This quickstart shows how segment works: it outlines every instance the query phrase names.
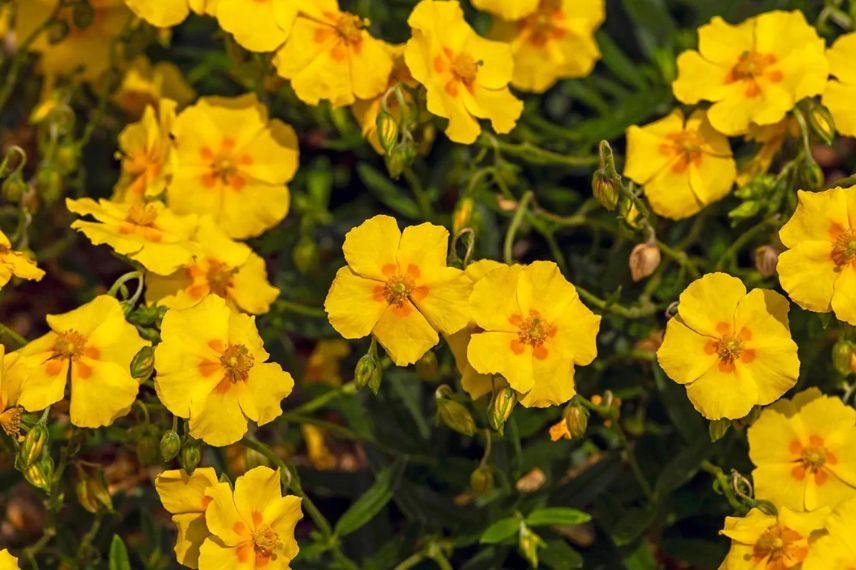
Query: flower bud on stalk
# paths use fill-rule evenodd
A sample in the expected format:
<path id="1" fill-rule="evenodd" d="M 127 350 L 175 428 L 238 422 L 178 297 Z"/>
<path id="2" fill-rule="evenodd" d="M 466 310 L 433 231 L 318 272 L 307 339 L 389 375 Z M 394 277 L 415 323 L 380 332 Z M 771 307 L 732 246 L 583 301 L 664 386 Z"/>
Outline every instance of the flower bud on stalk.
<path id="1" fill-rule="evenodd" d="M 443 424 L 455 431 L 466 436 L 472 436 L 475 432 L 476 427 L 473 417 L 464 405 L 448 397 L 451 393 L 451 387 L 444 385 L 438 388 L 435 393 L 435 397 L 438 415 Z"/>
<path id="2" fill-rule="evenodd" d="M 63 191 L 63 175 L 57 167 L 50 164 L 46 164 L 39 169 L 36 176 L 36 186 L 45 204 L 50 205 L 54 203 L 60 198 Z"/>
<path id="3" fill-rule="evenodd" d="M 199 464 L 201 460 L 201 444 L 198 440 L 188 437 L 183 444 L 180 455 L 180 464 L 182 468 L 187 474 L 191 475 Z"/>
<path id="4" fill-rule="evenodd" d="M 488 416 L 490 427 L 502 435 L 505 423 L 510 416 L 518 400 L 517 394 L 511 387 L 505 387 L 495 391 L 490 402 L 488 412 Z"/>
<path id="5" fill-rule="evenodd" d="M 381 110 L 376 119 L 376 130 L 379 142 L 385 154 L 390 154 L 393 150 L 399 138 L 399 127 L 397 122 L 389 112 Z"/>
<path id="6" fill-rule="evenodd" d="M 610 211 L 614 211 L 618 204 L 620 194 L 618 188 L 618 184 L 615 179 L 609 176 L 604 170 L 600 169 L 594 173 L 592 181 L 592 189 L 594 197 L 603 207 Z"/>
<path id="7" fill-rule="evenodd" d="M 168 462 L 173 460 L 179 453 L 181 449 L 181 439 L 179 435 L 176 431 L 172 429 L 166 432 L 165 432 L 160 441 L 160 454 L 163 462 Z"/>
<path id="8" fill-rule="evenodd" d="M 141 382 L 143 382 L 151 376 L 154 366 L 154 351 L 151 346 L 145 346 L 139 350 L 132 360 L 130 367 L 131 376 Z"/>
<path id="9" fill-rule="evenodd" d="M 647 242 L 636 245 L 629 256 L 629 267 L 633 281 L 637 282 L 650 276 L 659 266 L 661 262 L 661 253 L 659 247 L 654 242 Z"/>
<path id="10" fill-rule="evenodd" d="M 825 182 L 825 176 L 823 170 L 817 163 L 812 160 L 812 161 L 806 163 L 801 173 L 805 184 L 808 188 L 816 190 L 822 188 Z"/>
<path id="11" fill-rule="evenodd" d="M 854 371 L 853 363 L 856 358 L 856 347 L 851 343 L 840 338 L 833 347 L 832 354 L 833 368 L 842 375 L 848 375 Z"/>
<path id="12" fill-rule="evenodd" d="M 481 497 L 486 495 L 492 491 L 494 487 L 494 478 L 492 470 L 489 466 L 482 464 L 473 471 L 470 476 L 470 487 L 472 491 L 476 496 Z"/>
<path id="13" fill-rule="evenodd" d="M 245 461 L 247 470 L 249 470 L 259 466 L 270 466 L 271 464 L 267 457 L 255 450 L 247 448 L 245 451 Z"/>
<path id="14" fill-rule="evenodd" d="M 30 189 L 20 173 L 16 171 L 9 175 L 9 177 L 4 180 L 2 186 L 2 195 L 5 200 L 12 203 L 18 203 L 27 191 Z"/>
<path id="15" fill-rule="evenodd" d="M 26 435 L 20 450 L 20 460 L 23 468 L 29 468 L 40 458 L 49 440 L 49 433 L 45 423 L 39 422 L 32 427 Z"/>
<path id="16" fill-rule="evenodd" d="M 530 564 L 533 569 L 539 567 L 538 550 L 546 544 L 540 537 L 528 528 L 524 523 L 520 525 L 518 545 L 521 553 Z"/>
<path id="17" fill-rule="evenodd" d="M 836 129 L 832 115 L 823 105 L 813 104 L 807 114 L 808 120 L 812 130 L 826 145 L 832 145 L 835 139 L 836 133 Z"/>
<path id="18" fill-rule="evenodd" d="M 366 387 L 370 388 L 374 394 L 378 394 L 382 379 L 382 366 L 374 350 L 370 349 L 369 353 L 365 354 L 358 362 L 355 369 L 355 377 L 354 381 L 357 388 L 362 389 Z"/>
<path id="19" fill-rule="evenodd" d="M 32 465 L 28 468 L 24 469 L 23 473 L 26 480 L 32 485 L 49 493 L 51 485 L 51 481 L 53 477 L 54 467 L 53 461 L 49 454 L 43 453 L 41 457 Z"/>
<path id="20" fill-rule="evenodd" d="M 470 197 L 464 197 L 459 200 L 454 210 L 452 223 L 453 229 L 453 235 L 458 235 L 463 229 L 471 226 L 474 209 L 475 205 L 475 201 Z"/>
<path id="21" fill-rule="evenodd" d="M 765 278 L 775 275 L 778 261 L 779 253 L 777 249 L 770 245 L 765 245 L 757 248 L 754 256 L 756 270 Z"/>

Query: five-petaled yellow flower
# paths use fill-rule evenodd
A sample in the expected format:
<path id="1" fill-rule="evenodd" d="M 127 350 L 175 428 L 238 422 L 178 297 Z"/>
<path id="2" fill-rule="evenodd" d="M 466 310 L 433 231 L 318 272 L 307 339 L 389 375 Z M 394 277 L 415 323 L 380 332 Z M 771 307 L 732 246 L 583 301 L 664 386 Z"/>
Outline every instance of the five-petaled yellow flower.
<path id="1" fill-rule="evenodd" d="M 594 31 L 602 24 L 605 17 L 604 0 L 539 0 L 535 12 L 520 18 L 506 18 L 494 22 L 491 35 L 497 39 L 510 42 L 513 51 L 514 63 L 512 85 L 522 90 L 540 93 L 545 91 L 560 79 L 583 77 L 589 74 L 600 57 L 600 51 L 594 37 Z"/>
<path id="2" fill-rule="evenodd" d="M 108 425 L 128 412 L 139 390 L 139 382 L 131 376 L 130 365 L 133 358 L 148 343 L 141 338 L 134 326 L 127 322 L 121 305 L 114 297 L 103 295 L 82 306 L 62 315 L 47 315 L 47 323 L 52 331 L 29 343 L 15 353 L 22 359 L 19 365 L 27 367 L 25 385 L 17 403 L 29 411 L 39 411 L 63 399 L 67 383 L 70 378 L 70 422 L 79 427 L 94 428 Z"/>
<path id="3" fill-rule="evenodd" d="M 261 425 L 271 422 L 282 413 L 280 402 L 291 392 L 294 383 L 291 375 L 275 363 L 267 362 L 269 356 L 257 331 L 253 317 L 231 311 L 222 297 L 210 295 L 194 306 L 183 310 L 169 309 L 163 320 L 161 330 L 162 341 L 155 349 L 156 387 L 159 398 L 172 413 L 182 418 L 188 418 L 191 436 L 215 446 L 224 446 L 236 442 L 246 433 L 249 419 Z"/>
<path id="4" fill-rule="evenodd" d="M 0 231 L 0 288 L 6 285 L 14 277 L 29 280 L 39 281 L 45 274 L 27 254 L 23 252 L 12 250 L 12 244 L 4 232 Z"/>
<path id="5" fill-rule="evenodd" d="M 157 197 L 166 191 L 171 174 L 172 144 L 170 133 L 175 117 L 176 102 L 166 99 L 160 99 L 157 111 L 151 105 L 146 108 L 140 121 L 126 126 L 118 136 L 121 159 L 121 172 L 120 177 L 114 189 L 114 199 L 131 203 L 144 201 L 146 198 Z"/>
<path id="6" fill-rule="evenodd" d="M 837 131 L 847 136 L 856 136 L 856 109 L 853 104 L 856 99 L 856 68 L 853 64 L 856 59 L 856 33 L 851 33 L 839 37 L 827 52 L 827 58 L 829 62 L 829 72 L 837 79 L 828 81 L 821 101 L 831 112 Z"/>
<path id="7" fill-rule="evenodd" d="M 293 177 L 298 165 L 297 135 L 290 126 L 276 119 L 269 120 L 266 107 L 259 102 L 254 93 L 235 98 L 205 97 L 179 114 L 173 128 L 176 155 L 173 177 L 168 189 L 169 206 L 177 213 L 210 214 L 230 237 L 241 239 L 258 235 L 281 221 L 288 212 L 290 197 L 286 183 Z"/>
<path id="8" fill-rule="evenodd" d="M 856 499 L 851 499 L 836 506 L 826 520 L 825 525 L 827 533 L 816 541 L 804 562 L 801 570 L 823 570 L 856 568 Z"/>
<path id="9" fill-rule="evenodd" d="M 212 499 L 205 494 L 207 490 L 219 483 L 216 471 L 209 467 L 201 467 L 194 470 L 192 474 L 188 474 L 183 470 L 171 470 L 160 473 L 155 480 L 155 488 L 165 509 L 172 515 L 172 521 L 178 533 L 174 549 L 177 561 L 182 565 L 192 568 L 198 568 L 199 549 L 209 534 L 205 521 L 205 512 Z"/>
<path id="10" fill-rule="evenodd" d="M 685 385 L 690 400 L 698 411 L 707 419 L 742 418 L 756 405 L 771 404 L 796 383 L 800 365 L 797 355 L 797 346 L 791 338 L 787 319 L 789 304 L 781 295 L 769 290 L 755 289 L 748 293 L 741 279 L 722 273 L 710 273 L 691 283 L 680 296 L 677 315 L 669 321 L 663 342 L 657 353 L 658 361 L 667 375 L 676 382 Z"/>
<path id="11" fill-rule="evenodd" d="M 511 80 L 514 65 L 511 48 L 508 44 L 481 38 L 465 21 L 462 8 L 457 1 L 437 0 L 422 0 L 414 9 L 408 20 L 414 34 L 405 47 L 405 60 L 414 78 L 427 88 L 427 110 L 433 114 L 450 120 L 446 132 L 450 139 L 456 142 L 470 144 L 476 140 L 482 130 L 477 119 L 489 119 L 495 131 L 502 134 L 510 132 L 522 112 L 523 104 L 511 94 L 508 85 Z"/>
<path id="12" fill-rule="evenodd" d="M 777 516 L 769 515 L 756 508 L 751 509 L 744 517 L 726 517 L 724 528 L 720 533 L 732 539 L 731 547 L 719 570 L 778 570 L 799 569 L 801 564 L 812 549 L 815 541 L 823 532 L 825 519 L 829 516 L 829 509 L 820 509 L 809 513 L 795 512 L 785 507 L 779 506 Z"/>
<path id="13" fill-rule="evenodd" d="M 856 325 L 856 186 L 844 189 L 836 188 L 817 193 L 798 191 L 799 203 L 793 217 L 781 228 L 779 235 L 782 242 L 788 249 L 779 256 L 777 268 L 781 284 L 792 300 L 805 309 L 817 312 L 834 312 L 837 318 L 852 325 Z"/>
<path id="14" fill-rule="evenodd" d="M 77 200 L 67 199 L 66 206 L 71 212 L 84 216 L 91 215 L 96 221 L 76 220 L 70 227 L 86 235 L 94 245 L 107 244 L 117 253 L 134 260 L 153 273 L 168 275 L 190 262 L 194 255 L 194 246 L 190 241 L 198 225 L 197 216 L 178 216 L 159 202 L 119 203 L 101 199 L 97 202 L 89 198 L 82 198 Z"/>
<path id="15" fill-rule="evenodd" d="M 392 58 L 382 41 L 372 36 L 367 30 L 368 22 L 357 15 L 339 10 L 338 0 L 287 0 L 295 2 L 299 10 L 289 38 L 275 56 L 273 61 L 280 76 L 291 81 L 291 85 L 298 97 L 307 104 L 316 105 L 322 100 L 328 100 L 334 106 L 350 105 L 357 99 L 370 99 L 382 93 L 386 88 L 392 65 Z"/>
<path id="16" fill-rule="evenodd" d="M 200 550 L 199 564 L 201 570 L 248 568 L 275 570 L 288 570 L 292 559 L 297 555 L 299 549 L 294 533 L 297 522 L 302 518 L 301 499 L 292 495 L 282 496 L 280 471 L 261 466 L 254 468 L 237 478 L 233 491 L 228 483 L 219 483 L 206 491 L 211 500 L 205 515 L 207 526 L 211 534 L 205 541 Z"/>
<path id="17" fill-rule="evenodd" d="M 624 170 L 625 176 L 642 185 L 646 196 L 657 214 L 673 219 L 682 219 L 695 214 L 707 205 L 724 197 L 732 188 L 736 175 L 736 167 L 727 138 L 713 129 L 707 119 L 704 111 L 696 111 L 686 120 L 681 110 L 676 109 L 669 116 L 642 127 L 633 125 L 627 129 L 627 159 Z"/>
<path id="18" fill-rule="evenodd" d="M 266 313 L 279 293 L 279 289 L 269 284 L 264 260 L 244 244 L 232 240 L 216 226 L 209 216 L 204 216 L 194 237 L 197 255 L 192 262 L 168 276 L 150 275 L 147 280 L 146 299 L 170 308 L 183 309 L 194 305 L 211 293 L 225 299 L 230 308 L 254 314 Z"/>
<path id="19" fill-rule="evenodd" d="M 379 215 L 367 220 L 346 234 L 343 250 L 347 265 L 338 271 L 325 300 L 325 308 L 332 326 L 345 338 L 354 339 L 373 334 L 395 363 L 402 366 L 414 363 L 439 342 L 438 331 L 450 335 L 462 329 L 469 320 L 467 300 L 473 285 L 462 270 L 446 266 L 449 233 L 445 228 L 428 223 L 407 227 L 401 233 L 395 218 Z"/>
<path id="20" fill-rule="evenodd" d="M 826 506 L 834 506 L 844 500 L 856 496 L 856 461 L 851 450 L 856 443 L 856 411 L 837 398 L 824 396 L 815 388 L 798 394 L 792 401 L 782 401 L 763 412 L 760 417 L 748 430 L 749 456 L 756 467 L 752 474 L 756 496 L 793 509 L 809 511 Z"/>
<path id="21" fill-rule="evenodd" d="M 766 125 L 778 122 L 802 99 L 821 93 L 826 85 L 828 65 L 825 55 L 824 42 L 807 22 L 801 12 L 770 11 L 733 26 L 717 16 L 699 29 L 699 50 L 684 51 L 677 59 L 678 76 L 673 85 L 675 96 L 683 103 L 694 104 L 704 100 L 714 102 L 707 113 L 712 126 L 728 136 L 746 133 L 750 124 Z"/>
<path id="22" fill-rule="evenodd" d="M 195 92 L 184 77 L 178 66 L 170 61 L 161 61 L 153 64 L 146 56 L 142 55 L 134 59 L 124 73 L 121 84 L 117 88 L 112 99 L 128 116 L 138 119 L 142 116 L 147 106 L 158 107 L 162 99 L 166 99 L 176 102 L 181 108 L 196 98 Z M 167 128 L 166 134 L 170 133 Z"/>
<path id="23" fill-rule="evenodd" d="M 474 369 L 483 374 L 501 374 L 512 388 L 520 394 L 520 403 L 527 407 L 544 407 L 565 403 L 575 394 L 574 366 L 591 364 L 597 353 L 596 340 L 601 318 L 590 311 L 581 301 L 574 286 L 566 280 L 554 262 L 538 261 L 526 266 L 518 265 L 496 268 L 475 283 L 470 301 L 472 319 L 482 332 L 473 333 L 467 348 L 467 358 Z"/>
<path id="24" fill-rule="evenodd" d="M 16 437 L 19 433 L 23 415 L 23 409 L 18 405 L 26 375 L 26 365 L 21 365 L 21 355 L 15 352 L 7 354 L 5 346 L 0 343 L 0 428 L 7 435 Z"/>

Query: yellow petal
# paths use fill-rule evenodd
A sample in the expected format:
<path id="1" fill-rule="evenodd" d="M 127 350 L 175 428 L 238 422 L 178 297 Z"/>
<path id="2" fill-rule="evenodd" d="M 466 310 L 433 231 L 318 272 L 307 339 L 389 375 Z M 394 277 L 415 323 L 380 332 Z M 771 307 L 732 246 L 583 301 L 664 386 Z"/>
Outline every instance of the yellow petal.
<path id="1" fill-rule="evenodd" d="M 394 218 L 384 215 L 379 215 L 368 219 L 358 226 L 352 229 L 346 234 L 343 246 L 343 253 L 348 264 L 354 272 L 366 277 L 387 281 L 383 268 L 388 265 L 397 265 L 396 255 L 402 235 Z"/>
<path id="2" fill-rule="evenodd" d="M 502 331 L 516 334 L 517 328 L 510 322 L 511 316 L 523 313 L 517 298 L 519 276 L 524 269 L 520 266 L 505 266 L 496 269 L 475 284 L 470 299 L 470 309 L 472 318 L 478 326 L 487 331 Z"/>
<path id="3" fill-rule="evenodd" d="M 348 267 L 343 267 L 338 271 L 325 300 L 324 306 L 330 322 L 334 329 L 345 338 L 352 339 L 365 337 L 372 332 L 388 305 L 385 299 L 375 300 L 375 290 L 384 288 L 382 282 L 364 278 L 356 274 Z"/>
<path id="4" fill-rule="evenodd" d="M 687 395 L 694 406 L 706 419 L 715 420 L 724 418 L 733 419 L 738 419 L 747 415 L 754 405 L 758 403 L 759 393 L 758 387 L 754 380 L 739 367 L 732 372 L 723 372 L 716 364 L 695 381 L 687 384 Z"/>
<path id="5" fill-rule="evenodd" d="M 160 27 L 169 27 L 174 26 L 180 23 L 186 18 L 189 13 L 189 9 L 187 0 L 127 0 L 126 3 L 130 9 L 143 19 L 155 26 Z"/>
<path id="6" fill-rule="evenodd" d="M 530 350 L 525 350 L 518 354 L 512 351 L 511 347 L 518 337 L 517 333 L 505 332 L 484 332 L 472 335 L 467 350 L 467 359 L 475 370 L 483 374 L 501 374 L 515 390 L 521 393 L 529 392 L 535 384 L 533 358 Z"/>
<path id="7" fill-rule="evenodd" d="M 71 381 L 70 402 L 70 417 L 72 425 L 88 428 L 95 428 L 112 424 L 116 418 L 127 414 L 137 395 L 139 388 L 139 382 L 131 376 L 129 371 L 130 359 L 122 366 L 116 363 L 83 359 L 91 372 L 85 379 L 73 373 Z"/>
<path id="8" fill-rule="evenodd" d="M 204 512 L 173 515 L 171 519 L 177 530 L 177 536 L 174 550 L 178 563 L 191 568 L 198 568 L 199 550 L 205 539 L 210 536 L 205 521 Z"/>
<path id="9" fill-rule="evenodd" d="M 248 538 L 247 534 L 236 532 L 236 526 L 239 530 L 242 526 L 246 531 L 250 531 L 252 527 L 247 527 L 246 523 L 252 521 L 244 521 L 236 507 L 233 497 L 233 491 L 228 483 L 218 483 L 207 489 L 206 494 L 211 500 L 205 512 L 206 523 L 209 530 L 218 540 L 223 545 L 233 546 Z M 206 540 L 201 549 L 200 562 L 201 567 L 205 569 L 206 548 L 210 541 Z"/>
<path id="10" fill-rule="evenodd" d="M 856 263 L 852 262 L 843 268 L 834 284 L 834 290 L 831 301 L 832 308 L 837 318 L 856 327 Z"/>
<path id="11" fill-rule="evenodd" d="M 657 359 L 664 372 L 674 381 L 680 384 L 685 384 L 696 380 L 718 363 L 716 354 L 708 354 L 705 347 L 712 341 L 711 337 L 700 335 L 685 325 L 678 316 L 668 321 L 662 345 L 657 352 Z"/>
<path id="12" fill-rule="evenodd" d="M 472 291 L 472 282 L 460 269 L 445 267 L 433 274 L 433 278 L 426 287 L 428 292 L 423 298 L 414 299 L 414 303 L 435 329 L 448 334 L 456 333 L 469 323 L 469 297 Z"/>
<path id="13" fill-rule="evenodd" d="M 218 0 L 216 11 L 216 16 L 221 28 L 234 36 L 236 41 L 250 51 L 261 52 L 273 51 L 283 43 L 288 36 L 289 29 L 281 27 L 274 13 L 273 2 L 246 2 L 242 0 Z"/>
<path id="14" fill-rule="evenodd" d="M 192 475 L 182 470 L 168 470 L 161 473 L 155 478 L 155 488 L 165 509 L 172 514 L 191 513 L 200 513 L 204 511 L 208 501 L 205 496 L 206 489 L 218 483 L 218 477 L 216 471 L 208 466 L 195 469 Z"/>
<path id="15" fill-rule="evenodd" d="M 574 379 L 574 372 L 572 362 L 567 358 L 559 357 L 553 358 L 549 357 L 543 360 L 532 359 L 532 368 L 535 380 L 531 390 L 520 399 L 520 404 L 526 407 L 546 407 L 563 404 L 572 398 L 576 393 Z"/>
<path id="16" fill-rule="evenodd" d="M 239 404 L 240 394 L 248 388 L 241 383 L 237 383 L 226 392 L 221 392 L 215 389 L 211 391 L 201 399 L 195 399 L 190 401 L 190 434 L 195 438 L 203 440 L 207 444 L 217 447 L 221 447 L 232 444 L 238 441 L 246 434 L 248 427 L 247 419 Z"/>
<path id="17" fill-rule="evenodd" d="M 822 242 L 803 242 L 795 247 L 780 254 L 777 265 L 777 270 L 782 288 L 786 291 L 792 300 L 803 308 L 817 312 L 830 312 L 836 281 L 839 276 L 831 259 L 832 244 Z"/>
<path id="18" fill-rule="evenodd" d="M 681 294 L 679 300 L 678 313 L 684 323 L 698 333 L 716 337 L 717 325 L 722 322 L 732 324 L 734 313 L 740 301 L 746 294 L 746 289 L 741 280 L 721 272 L 707 274 L 691 283 Z"/>
<path id="19" fill-rule="evenodd" d="M 244 413 L 259 425 L 268 423 L 281 415 L 281 401 L 291 393 L 295 382 L 288 372 L 283 371 L 277 363 L 262 363 L 253 365 L 247 383 L 247 390 L 239 394 L 239 400 Z"/>
<path id="20" fill-rule="evenodd" d="M 832 115 L 835 125 L 837 131 L 843 135 L 852 136 L 856 136 L 856 113 L 852 105 L 852 101 L 856 100 L 856 84 L 846 84 L 839 81 L 830 80 L 825 88 L 822 99 L 822 104 L 827 107 Z"/>
<path id="21" fill-rule="evenodd" d="M 282 483 L 280 477 L 280 471 L 264 466 L 260 466 L 249 470 L 236 480 L 234 491 L 234 502 L 237 510 L 242 519 L 246 521 L 254 521 L 264 514 L 267 508 L 282 497 Z M 271 521 L 261 519 L 267 524 Z"/>
<path id="22" fill-rule="evenodd" d="M 518 20 L 532 14 L 538 6 L 540 0 L 473 0 L 473 6 L 480 10 L 484 10 L 508 20 Z"/>
<path id="23" fill-rule="evenodd" d="M 266 509 L 264 515 L 265 520 L 270 522 L 271 526 L 278 536 L 282 544 L 281 548 L 278 552 L 279 558 L 284 558 L 286 562 L 294 558 L 300 549 L 294 535 L 296 525 L 303 515 L 301 509 L 301 499 L 290 494 L 269 504 Z"/>
<path id="24" fill-rule="evenodd" d="M 383 313 L 372 331 L 374 335 L 395 364 L 399 366 L 405 366 L 414 363 L 439 342 L 439 337 L 436 331 L 417 308 L 409 300 L 400 308 L 390 304 Z"/>
<path id="25" fill-rule="evenodd" d="M 749 444 L 749 457 L 755 466 L 762 466 L 770 464 L 786 464 L 793 461 L 794 456 L 790 449 L 791 442 L 795 440 L 799 441 L 801 434 L 796 428 L 796 424 L 783 414 L 771 409 L 765 409 L 757 420 L 747 429 L 747 436 Z"/>

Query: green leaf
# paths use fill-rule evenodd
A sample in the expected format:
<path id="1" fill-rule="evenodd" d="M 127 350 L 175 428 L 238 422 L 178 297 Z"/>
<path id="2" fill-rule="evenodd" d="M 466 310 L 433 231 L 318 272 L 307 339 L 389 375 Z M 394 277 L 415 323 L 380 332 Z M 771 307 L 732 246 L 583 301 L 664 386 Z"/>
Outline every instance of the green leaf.
<path id="1" fill-rule="evenodd" d="M 539 552 L 539 559 L 545 566 L 557 570 L 573 570 L 579 568 L 583 568 L 583 560 L 580 554 L 570 546 L 563 540 L 556 540 L 548 541 L 546 546 Z"/>
<path id="2" fill-rule="evenodd" d="M 618 46 L 611 37 L 601 30 L 596 35 L 597 41 L 600 47 L 602 54 L 602 61 L 616 76 L 627 84 L 642 91 L 647 88 L 647 82 L 644 76 L 640 73 L 638 64 L 633 62 Z"/>
<path id="3" fill-rule="evenodd" d="M 118 534 L 114 534 L 111 544 L 109 554 L 109 570 L 131 570 L 131 566 L 127 549 L 122 539 Z"/>
<path id="4" fill-rule="evenodd" d="M 499 520 L 490 525 L 482 534 L 480 540 L 481 543 L 493 544 L 501 542 L 517 534 L 520 528 L 521 520 L 517 517 L 508 517 Z"/>
<path id="5" fill-rule="evenodd" d="M 367 163 L 360 163 L 357 167 L 358 175 L 370 192 L 385 205 L 394 211 L 404 216 L 415 219 L 420 217 L 420 210 L 415 202 L 406 196 L 406 192 L 395 185 L 382 173 Z"/>
<path id="6" fill-rule="evenodd" d="M 379 472 L 374 483 L 340 518 L 336 523 L 334 531 L 337 536 L 345 536 L 356 531 L 372 520 L 386 505 L 393 496 L 393 492 L 403 472 L 406 462 L 403 458 L 399 458 L 390 466 Z"/>
<path id="7" fill-rule="evenodd" d="M 684 387 L 679 385 L 667 378 L 661 368 L 655 363 L 652 368 L 657 388 L 663 405 L 669 418 L 682 438 L 689 443 L 694 442 L 701 433 L 707 434 L 707 429 L 701 417 L 692 406 L 689 401 Z"/>
<path id="8" fill-rule="evenodd" d="M 613 540 L 617 546 L 625 546 L 632 543 L 643 534 L 654 521 L 657 515 L 657 510 L 654 506 L 649 505 L 644 507 L 628 510 L 622 517 L 619 522 L 612 530 L 612 536 Z"/>
<path id="9" fill-rule="evenodd" d="M 714 452 L 714 446 L 710 444 L 709 437 L 705 434 L 701 434 L 693 444 L 685 448 L 670 460 L 661 471 L 655 484 L 655 493 L 660 497 L 664 497 L 693 477 L 699 469 L 703 460 Z"/>
<path id="10" fill-rule="evenodd" d="M 591 516 L 587 513 L 573 508 L 558 507 L 538 509 L 530 513 L 525 519 L 527 524 L 531 527 L 553 525 L 574 525 L 583 523 L 591 520 Z"/>

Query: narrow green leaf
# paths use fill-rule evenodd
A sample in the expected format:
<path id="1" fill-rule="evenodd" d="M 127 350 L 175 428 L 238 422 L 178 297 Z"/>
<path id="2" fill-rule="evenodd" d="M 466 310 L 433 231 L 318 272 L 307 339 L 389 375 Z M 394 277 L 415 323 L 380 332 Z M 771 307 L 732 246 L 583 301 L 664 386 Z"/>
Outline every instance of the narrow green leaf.
<path id="1" fill-rule="evenodd" d="M 587 513 L 573 508 L 557 507 L 538 509 L 532 512 L 526 518 L 526 523 L 531 527 L 551 525 L 574 525 L 583 523 L 591 520 L 591 516 Z"/>
<path id="2" fill-rule="evenodd" d="M 373 519 L 386 505 L 393 496 L 393 492 L 403 472 L 406 462 L 403 458 L 399 458 L 390 466 L 379 472 L 373 485 L 340 517 L 335 526 L 335 534 L 339 536 L 345 536 L 352 533 L 361 528 Z"/>
<path id="3" fill-rule="evenodd" d="M 655 493 L 660 497 L 664 497 L 694 476 L 700 468 L 702 461 L 712 454 L 714 447 L 710 442 L 707 434 L 701 434 L 689 447 L 685 447 L 666 464 L 660 473 L 655 484 Z"/>
<path id="4" fill-rule="evenodd" d="M 122 539 L 118 534 L 114 534 L 111 544 L 109 554 L 109 570 L 131 570 L 131 566 L 127 549 Z"/>
<path id="5" fill-rule="evenodd" d="M 583 568 L 583 560 L 580 554 L 563 540 L 558 539 L 549 541 L 546 546 L 539 551 L 539 559 L 545 566 L 554 570 L 571 570 Z"/>
<path id="6" fill-rule="evenodd" d="M 508 517 L 499 520 L 490 525 L 482 534 L 480 540 L 481 543 L 493 544 L 501 542 L 517 534 L 520 528 L 521 520 L 516 517 Z"/>
<path id="7" fill-rule="evenodd" d="M 619 522 L 612 530 L 612 536 L 613 540 L 617 546 L 625 546 L 631 544 L 641 536 L 654 521 L 657 515 L 657 509 L 653 506 L 649 505 L 644 507 L 630 510 L 623 515 Z"/>
<path id="8" fill-rule="evenodd" d="M 601 31 L 596 34 L 597 41 L 600 47 L 602 54 L 602 61 L 616 76 L 627 84 L 640 90 L 645 90 L 647 83 L 646 79 L 640 72 L 637 64 L 632 61 L 618 46 L 606 32 Z"/>
<path id="9" fill-rule="evenodd" d="M 693 408 L 687 397 L 685 389 L 668 378 L 659 366 L 655 362 L 652 369 L 661 401 L 669 418 L 682 438 L 688 443 L 694 442 L 701 433 L 707 435 L 707 430 L 701 417 Z"/>

